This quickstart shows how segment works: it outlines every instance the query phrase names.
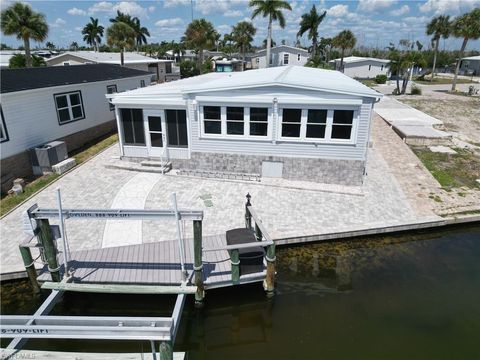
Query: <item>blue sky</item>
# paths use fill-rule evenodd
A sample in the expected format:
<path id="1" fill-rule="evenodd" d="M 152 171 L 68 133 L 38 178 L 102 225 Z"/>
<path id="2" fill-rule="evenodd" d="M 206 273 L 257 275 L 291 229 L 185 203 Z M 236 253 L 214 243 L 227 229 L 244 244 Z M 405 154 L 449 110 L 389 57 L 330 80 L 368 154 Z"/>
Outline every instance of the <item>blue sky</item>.
<path id="1" fill-rule="evenodd" d="M 327 15 L 320 27 L 320 36 L 329 37 L 348 27 L 356 34 L 358 45 L 385 47 L 390 42 L 398 43 L 399 39 L 405 38 L 418 40 L 428 47 L 429 40 L 425 34 L 425 25 L 433 16 L 444 14 L 455 16 L 480 6 L 480 0 L 422 0 L 418 1 L 390 0 L 331 1 L 326 0 L 290 0 L 293 11 L 285 13 L 287 22 L 285 29 L 274 26 L 273 38 L 278 42 L 284 39 L 290 44 L 294 44 L 301 15 L 309 10 L 314 3 L 318 9 L 327 10 Z M 53 1 L 31 0 L 27 2 L 37 11 L 44 13 L 50 26 L 49 41 L 61 46 L 67 46 L 73 41 L 83 44 L 81 32 L 82 27 L 89 21 L 89 16 L 97 17 L 103 26 L 108 27 L 110 18 L 119 10 L 140 18 L 142 24 L 150 30 L 151 36 L 148 42 L 159 42 L 163 40 L 179 40 L 192 17 L 191 0 L 110 1 Z M 248 6 L 248 0 L 193 0 L 193 18 L 205 18 L 212 22 L 221 34 L 230 32 L 232 25 L 242 20 L 250 20 L 251 10 Z M 266 37 L 266 20 L 261 18 L 253 20 L 258 32 L 253 43 L 258 44 Z M 462 42 L 457 39 L 449 39 L 440 45 L 448 49 L 458 49 Z M 20 44 L 14 37 L 6 37 L 2 35 L 1 42 L 11 45 Z M 470 42 L 467 49 L 480 50 L 480 40 Z M 14 0 L 1 0 L 2 10 Z M 301 43 L 310 44 L 305 36 Z"/>

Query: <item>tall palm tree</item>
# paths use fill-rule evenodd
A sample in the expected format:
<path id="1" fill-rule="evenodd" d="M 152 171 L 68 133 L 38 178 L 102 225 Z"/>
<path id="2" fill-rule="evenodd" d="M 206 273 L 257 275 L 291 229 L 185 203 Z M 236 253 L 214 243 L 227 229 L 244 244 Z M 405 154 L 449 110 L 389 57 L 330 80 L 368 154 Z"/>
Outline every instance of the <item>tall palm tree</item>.
<path id="1" fill-rule="evenodd" d="M 49 41 L 47 43 L 46 41 L 45 47 L 50 50 L 54 50 L 56 46 L 53 43 Z"/>
<path id="2" fill-rule="evenodd" d="M 120 48 L 121 62 L 121 66 L 124 66 L 124 53 L 125 49 L 133 48 L 135 44 L 135 39 L 134 32 L 132 28 L 126 24 L 122 22 L 116 22 L 111 25 L 107 30 L 107 44 L 112 47 L 116 47 Z"/>
<path id="3" fill-rule="evenodd" d="M 245 51 L 251 47 L 251 42 L 253 41 L 253 37 L 256 33 L 256 29 L 251 22 L 245 21 L 241 21 L 234 26 L 232 30 L 232 35 L 236 44 L 240 50 L 242 58 L 242 70 L 244 69 Z"/>
<path id="4" fill-rule="evenodd" d="M 450 16 L 441 15 L 434 18 L 427 24 L 426 33 L 428 35 L 432 35 L 432 42 L 434 45 L 434 55 L 432 73 L 432 81 L 433 81 L 435 74 L 436 65 L 439 43 L 442 37 L 445 39 L 449 37 L 451 31 L 451 27 Z"/>
<path id="5" fill-rule="evenodd" d="M 124 13 L 120 12 L 122 11 L 117 10 L 117 15 L 115 18 L 111 18 L 108 20 L 112 23 L 122 22 L 132 27 L 133 29 L 134 23 L 134 19 L 138 19 L 136 17 L 134 18 L 131 17 L 131 15 Z"/>
<path id="6" fill-rule="evenodd" d="M 321 14 L 317 13 L 315 6 L 314 4 L 310 12 L 302 15 L 300 23 L 300 28 L 297 34 L 298 38 L 308 31 L 308 39 L 312 40 L 312 59 L 316 56 L 317 45 L 318 41 L 318 28 L 321 23 L 326 15 L 326 10 Z"/>
<path id="7" fill-rule="evenodd" d="M 185 53 L 185 47 L 184 43 L 180 42 L 176 42 L 172 40 L 172 41 L 169 45 L 170 48 L 173 54 L 175 61 L 176 62 L 181 62 L 182 58 L 182 57 Z"/>
<path id="8" fill-rule="evenodd" d="M 146 27 L 141 26 L 140 21 L 136 16 L 133 20 L 133 25 L 134 23 L 133 29 L 135 33 L 137 49 L 138 51 L 138 47 L 142 45 L 143 44 L 147 44 L 147 41 L 146 36 L 150 37 L 150 33 Z"/>
<path id="9" fill-rule="evenodd" d="M 70 47 L 69 45 L 70 50 L 77 51 L 78 47 L 78 43 L 74 41 L 70 44 Z"/>
<path id="10" fill-rule="evenodd" d="M 197 63 L 197 67 L 201 75 L 202 71 L 203 57 L 203 53 L 205 49 L 209 49 L 214 47 L 217 36 L 217 33 L 212 23 L 204 19 L 194 19 L 188 26 L 185 32 L 185 42 L 187 46 L 192 48 L 198 51 Z"/>
<path id="11" fill-rule="evenodd" d="M 39 42 L 43 42 L 47 37 L 49 29 L 44 15 L 33 11 L 29 5 L 18 2 L 16 2 L 1 12 L 1 20 L 0 25 L 2 30 L 5 35 L 16 35 L 17 39 L 23 40 L 24 44 L 26 60 L 26 67 L 32 67 L 32 58 L 30 48 L 30 39 Z"/>
<path id="12" fill-rule="evenodd" d="M 90 22 L 85 25 L 82 31 L 82 35 L 84 35 L 83 40 L 88 44 L 94 48 L 94 51 L 99 51 L 98 47 L 101 42 L 101 39 L 104 33 L 104 27 L 98 24 L 98 18 L 96 19 L 90 16 Z"/>
<path id="13" fill-rule="evenodd" d="M 356 39 L 353 33 L 349 30 L 344 30 L 334 37 L 332 41 L 334 46 L 341 49 L 341 54 L 340 71 L 344 71 L 343 67 L 343 63 L 345 51 L 347 49 L 351 49 L 355 46 L 356 42 Z"/>
<path id="14" fill-rule="evenodd" d="M 287 1 L 279 0 L 250 0 L 249 6 L 254 8 L 252 14 L 252 20 L 260 14 L 264 17 L 268 18 L 268 31 L 266 51 L 266 67 L 269 67 L 271 58 L 270 58 L 272 35 L 272 25 L 273 21 L 278 21 L 281 28 L 284 28 L 286 23 L 282 10 L 292 10 L 291 6 Z"/>
<path id="15" fill-rule="evenodd" d="M 459 57 L 456 63 L 455 73 L 452 85 L 452 91 L 455 91 L 460 63 L 462 58 L 469 39 L 475 40 L 480 38 L 480 8 L 476 8 L 470 12 L 463 15 L 457 18 L 453 21 L 452 30 L 454 36 L 458 38 L 463 38 L 463 42 L 460 51 Z"/>

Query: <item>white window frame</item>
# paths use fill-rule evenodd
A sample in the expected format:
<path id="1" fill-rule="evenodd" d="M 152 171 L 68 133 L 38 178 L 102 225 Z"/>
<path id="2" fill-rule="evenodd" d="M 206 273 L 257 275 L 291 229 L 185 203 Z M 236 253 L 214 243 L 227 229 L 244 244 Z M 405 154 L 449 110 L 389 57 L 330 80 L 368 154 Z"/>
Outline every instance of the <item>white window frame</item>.
<path id="1" fill-rule="evenodd" d="M 107 91 L 107 94 L 113 94 L 118 92 L 116 83 L 111 85 L 107 85 L 106 87 Z M 114 111 L 115 109 L 115 105 L 114 105 L 109 101 L 108 100 L 109 105 L 109 109 L 110 111 Z M 113 92 L 109 92 L 110 89 L 114 89 L 114 91 Z"/>
<path id="2" fill-rule="evenodd" d="M 199 106 L 198 115 L 200 129 L 201 139 L 225 139 L 246 140 L 267 141 L 271 141 L 272 137 L 273 119 L 273 110 L 271 104 L 259 103 L 258 104 L 250 103 L 246 106 L 240 103 L 225 103 L 221 104 L 209 103 L 203 103 Z M 229 107 L 244 107 L 244 135 L 239 135 L 227 134 L 227 129 L 226 108 Z M 267 136 L 255 135 L 250 135 L 250 108 L 268 108 L 267 121 Z M 211 106 L 220 107 L 221 113 L 221 134 L 215 134 L 205 133 L 204 120 L 205 122 L 204 113 L 204 106 Z"/>
<path id="3" fill-rule="evenodd" d="M 0 137 L 0 143 L 4 143 L 3 142 L 9 141 L 9 137 L 8 132 L 6 126 L 5 120 L 3 112 L 3 109 L 0 103 L 0 114 L 1 118 L 0 121 L 1 133 L 4 135 Z"/>
<path id="4" fill-rule="evenodd" d="M 249 108 L 247 108 L 246 108 L 240 104 L 237 106 L 226 106 L 225 109 L 225 128 L 226 134 L 228 137 L 235 136 L 239 136 L 243 137 L 248 134 L 246 134 L 246 115 L 247 109 L 249 114 Z M 243 110 L 243 120 L 236 120 L 228 119 L 227 116 L 227 108 L 231 107 L 230 108 L 236 107 L 244 109 Z M 243 133 L 242 135 L 238 134 L 228 134 L 228 122 L 241 123 L 243 123 Z"/>
<path id="5" fill-rule="evenodd" d="M 288 65 L 289 63 L 289 53 L 284 53 L 283 56 L 283 63 L 284 65 Z"/>
<path id="6" fill-rule="evenodd" d="M 360 107 L 352 106 L 345 106 L 337 105 L 339 106 L 325 105 L 309 105 L 306 108 L 305 105 L 285 104 L 281 104 L 278 108 L 278 115 L 277 138 L 278 139 L 285 142 L 306 143 L 315 143 L 336 144 L 355 145 L 357 142 L 357 132 L 359 120 Z M 352 129 L 350 139 L 332 139 L 331 136 L 333 121 L 334 110 L 352 110 L 353 114 Z M 306 138 L 306 132 L 309 109 L 323 110 L 327 110 L 327 123 L 324 138 Z M 300 136 L 298 137 L 282 137 L 283 119 L 283 109 L 301 109 Z"/>
<path id="7" fill-rule="evenodd" d="M 73 91 L 69 92 L 54 94 L 54 102 L 58 120 L 59 125 L 63 125 L 69 123 L 85 119 L 85 112 L 83 104 L 83 100 L 82 95 L 80 90 L 76 90 L 78 91 Z M 72 106 L 70 100 L 70 95 L 72 95 L 73 94 L 78 94 L 80 100 L 80 104 L 78 105 L 74 105 L 75 107 L 80 106 L 82 112 L 82 116 L 75 118 L 74 118 L 72 110 Z M 60 115 L 59 110 L 69 109 L 70 120 L 66 121 L 61 121 L 60 119 Z M 57 98 L 63 96 L 65 96 L 67 100 L 67 107 L 58 108 L 57 102 Z"/>

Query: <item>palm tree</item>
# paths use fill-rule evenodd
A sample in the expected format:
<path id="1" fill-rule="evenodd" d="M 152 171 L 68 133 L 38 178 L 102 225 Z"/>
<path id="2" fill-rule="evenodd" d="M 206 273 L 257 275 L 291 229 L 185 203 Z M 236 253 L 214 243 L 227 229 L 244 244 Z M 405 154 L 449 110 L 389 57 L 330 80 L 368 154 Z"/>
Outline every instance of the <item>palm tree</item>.
<path id="1" fill-rule="evenodd" d="M 181 62 L 182 58 L 182 57 L 185 53 L 185 46 L 182 42 L 178 42 L 178 43 L 172 40 L 172 41 L 169 46 L 173 54 L 175 61 L 176 62 Z"/>
<path id="2" fill-rule="evenodd" d="M 316 10 L 315 5 L 313 5 L 309 13 L 306 13 L 302 15 L 300 23 L 300 28 L 297 34 L 298 37 L 301 37 L 304 33 L 308 31 L 308 39 L 312 40 L 312 59 L 316 56 L 317 45 L 318 41 L 318 28 L 321 23 L 326 15 L 326 11 L 323 12 L 323 14 L 318 14 Z"/>
<path id="3" fill-rule="evenodd" d="M 345 51 L 346 49 L 350 49 L 354 47 L 356 43 L 356 39 L 353 33 L 349 30 L 344 30 L 334 37 L 332 41 L 334 46 L 341 49 L 341 54 L 340 71 L 344 72 L 343 66 L 343 62 Z"/>
<path id="4" fill-rule="evenodd" d="M 16 35 L 17 39 L 23 40 L 24 44 L 26 59 L 26 67 L 32 67 L 32 58 L 30 48 L 30 39 L 39 42 L 43 42 L 47 37 L 49 29 L 44 15 L 36 12 L 28 5 L 18 2 L 16 2 L 1 12 L 1 20 L 0 25 L 2 30 L 5 35 Z"/>
<path id="5" fill-rule="evenodd" d="M 463 42 L 460 51 L 459 57 L 456 64 L 455 73 L 452 85 L 452 91 L 455 91 L 460 63 L 462 58 L 469 39 L 475 40 L 480 38 L 480 8 L 476 8 L 470 12 L 463 15 L 455 19 L 452 26 L 453 30 L 452 31 L 454 36 L 458 38 L 463 38 Z"/>
<path id="6" fill-rule="evenodd" d="M 54 50 L 56 46 L 51 42 L 49 41 L 50 42 L 46 42 L 45 47 L 50 50 Z"/>
<path id="7" fill-rule="evenodd" d="M 85 25 L 82 31 L 82 35 L 84 35 L 83 40 L 88 44 L 94 48 L 94 51 L 99 51 L 99 44 L 101 43 L 101 39 L 104 33 L 104 27 L 98 24 L 98 18 L 96 19 L 90 16 L 90 22 Z"/>
<path id="8" fill-rule="evenodd" d="M 451 27 L 450 16 L 441 15 L 434 18 L 427 24 L 426 33 L 428 35 L 433 35 L 432 39 L 432 43 L 434 43 L 434 57 L 433 61 L 432 76 L 431 78 L 433 82 L 435 72 L 439 43 L 442 36 L 445 39 L 449 37 L 451 31 Z"/>
<path id="9" fill-rule="evenodd" d="M 251 43 L 256 32 L 256 29 L 251 22 L 243 21 L 238 23 L 234 26 L 232 31 L 232 35 L 236 44 L 240 49 L 242 57 L 242 71 L 244 67 L 245 54 L 246 50 L 251 47 Z"/>
<path id="10" fill-rule="evenodd" d="M 252 20 L 260 14 L 264 17 L 268 17 L 268 31 L 266 51 L 266 67 L 269 67 L 271 59 L 270 57 L 272 34 L 272 22 L 278 20 L 280 27 L 284 29 L 286 22 L 282 10 L 292 10 L 291 6 L 287 1 L 279 0 L 250 0 L 249 6 L 254 8 L 252 14 Z"/>
<path id="11" fill-rule="evenodd" d="M 197 66 L 198 70 L 202 73 L 203 55 L 204 50 L 214 47 L 217 36 L 217 33 L 212 23 L 204 19 L 194 19 L 188 26 L 185 32 L 185 42 L 187 46 L 192 48 L 198 51 Z"/>
<path id="12" fill-rule="evenodd" d="M 134 23 L 133 29 L 135 33 L 136 42 L 137 48 L 143 44 L 147 44 L 147 41 L 146 36 L 150 37 L 150 33 L 146 27 L 142 27 L 139 19 L 135 17 L 133 20 L 133 25 Z"/>
<path id="13" fill-rule="evenodd" d="M 121 58 L 121 66 L 125 65 L 124 64 L 124 53 L 125 49 L 133 48 L 135 44 L 135 39 L 134 32 L 132 28 L 126 24 L 122 22 L 116 22 L 111 25 L 107 30 L 107 44 L 112 47 L 116 47 L 120 48 Z"/>
<path id="14" fill-rule="evenodd" d="M 70 50 L 77 51 L 78 47 L 78 43 L 74 41 L 70 44 L 70 47 L 69 45 Z"/>

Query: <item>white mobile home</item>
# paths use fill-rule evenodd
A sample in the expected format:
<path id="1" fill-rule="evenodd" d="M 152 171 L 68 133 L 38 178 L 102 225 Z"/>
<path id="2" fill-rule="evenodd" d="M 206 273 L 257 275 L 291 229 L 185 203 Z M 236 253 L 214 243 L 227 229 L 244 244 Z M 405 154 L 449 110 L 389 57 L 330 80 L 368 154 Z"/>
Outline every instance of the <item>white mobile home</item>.
<path id="1" fill-rule="evenodd" d="M 460 69 L 459 73 L 463 75 L 467 75 L 480 76 L 480 55 L 476 56 L 465 57 L 461 59 Z"/>
<path id="2" fill-rule="evenodd" d="M 390 71 L 389 66 L 390 60 L 384 59 L 351 56 L 343 58 L 343 72 L 341 68 L 341 59 L 335 59 L 328 62 L 334 65 L 335 69 L 341 71 L 346 75 L 352 78 L 365 79 L 369 79 L 374 78 L 378 75 L 383 75 L 390 76 Z"/>
<path id="3" fill-rule="evenodd" d="M 117 94 L 110 96 L 115 106 L 120 138 L 121 156 L 130 160 L 149 159 L 170 159 L 174 168 L 201 169 L 223 172 L 254 173 L 262 175 L 340 184 L 358 185 L 362 183 L 365 170 L 368 142 L 373 105 L 382 95 L 339 72 L 295 66 L 288 66 L 233 73 L 213 73 Z"/>
<path id="4" fill-rule="evenodd" d="M 1 137 L 0 150 L 2 186 L 4 190 L 13 177 L 24 177 L 32 174 L 32 168 L 27 150 L 54 140 L 65 140 L 69 151 L 79 148 L 87 142 L 113 131 L 116 126 L 114 119 L 114 107 L 105 99 L 105 94 L 119 92 L 149 85 L 151 75 L 147 72 L 112 65 L 86 65 L 79 67 L 45 67 L 2 70 L 0 99 L 1 121 L 0 133 Z"/>
<path id="5" fill-rule="evenodd" d="M 272 47 L 271 52 L 270 67 L 283 66 L 295 65 L 304 66 L 307 62 L 309 58 L 309 54 L 307 50 L 299 48 L 289 46 L 285 45 L 279 45 L 281 46 Z M 253 69 L 257 69 L 266 68 L 266 49 L 264 49 L 259 51 L 252 56 L 251 61 L 251 65 Z"/>

